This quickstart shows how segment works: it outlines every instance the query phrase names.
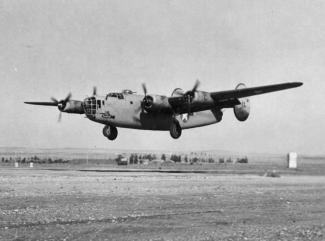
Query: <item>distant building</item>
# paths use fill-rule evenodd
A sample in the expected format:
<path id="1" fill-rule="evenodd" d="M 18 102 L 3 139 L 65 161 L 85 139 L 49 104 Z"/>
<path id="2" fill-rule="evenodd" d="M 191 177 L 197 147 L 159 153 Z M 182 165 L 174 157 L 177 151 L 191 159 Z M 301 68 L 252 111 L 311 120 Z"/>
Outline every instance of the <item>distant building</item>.
<path id="1" fill-rule="evenodd" d="M 120 157 L 122 158 L 117 159 L 117 164 L 120 165 L 128 165 L 129 163 L 129 158 L 125 157 Z"/>

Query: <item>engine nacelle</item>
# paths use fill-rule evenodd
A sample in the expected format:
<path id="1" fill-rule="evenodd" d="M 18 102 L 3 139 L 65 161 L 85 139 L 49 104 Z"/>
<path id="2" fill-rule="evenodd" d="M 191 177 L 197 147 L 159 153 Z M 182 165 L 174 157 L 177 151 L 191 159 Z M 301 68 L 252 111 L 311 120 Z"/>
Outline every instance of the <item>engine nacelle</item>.
<path id="1" fill-rule="evenodd" d="M 171 95 L 172 97 L 176 97 L 183 96 L 184 92 L 185 93 L 181 88 L 177 88 L 175 89 L 174 89 Z"/>
<path id="2" fill-rule="evenodd" d="M 62 112 L 73 113 L 80 114 L 84 114 L 83 103 L 82 101 L 73 100 L 69 100 L 66 104 L 65 106 L 62 106 L 62 110 L 59 108 Z"/>
<path id="3" fill-rule="evenodd" d="M 145 111 L 149 113 L 153 111 L 157 112 L 165 109 L 170 108 L 169 102 L 167 97 L 158 95 L 146 95 L 143 100 L 142 103 L 142 107 Z"/>
<path id="4" fill-rule="evenodd" d="M 240 102 L 240 104 L 235 106 L 233 108 L 236 119 L 240 121 L 245 121 L 249 117 L 250 111 L 250 103 L 249 98 L 241 98 L 237 100 L 241 101 Z M 246 88 L 245 84 L 241 83 L 236 86 L 236 89 L 241 89 Z"/>

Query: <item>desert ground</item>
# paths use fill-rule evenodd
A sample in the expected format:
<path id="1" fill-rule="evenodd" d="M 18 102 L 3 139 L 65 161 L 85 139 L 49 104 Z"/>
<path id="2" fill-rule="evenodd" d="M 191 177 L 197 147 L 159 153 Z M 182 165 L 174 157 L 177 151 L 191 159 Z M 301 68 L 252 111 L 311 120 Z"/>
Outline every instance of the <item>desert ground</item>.
<path id="1" fill-rule="evenodd" d="M 245 175 L 201 173 L 109 172 L 83 172 L 75 170 L 51 170 L 23 168 L 18 169 L 3 167 L 0 171 L 0 240 L 325 240 L 325 175 L 282 175 L 276 178 L 253 174 Z"/>

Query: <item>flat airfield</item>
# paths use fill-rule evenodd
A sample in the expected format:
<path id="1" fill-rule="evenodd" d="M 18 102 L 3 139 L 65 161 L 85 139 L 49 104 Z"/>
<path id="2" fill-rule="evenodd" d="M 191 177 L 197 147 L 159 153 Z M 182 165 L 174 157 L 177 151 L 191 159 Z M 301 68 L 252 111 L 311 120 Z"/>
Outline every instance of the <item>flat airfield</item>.
<path id="1" fill-rule="evenodd" d="M 325 240 L 325 175 L 282 175 L 278 179 L 259 175 L 250 175 L 187 173 L 103 172 L 82 172 L 75 170 L 50 170 L 19 168 L 1 168 L 0 173 L 0 240 Z"/>

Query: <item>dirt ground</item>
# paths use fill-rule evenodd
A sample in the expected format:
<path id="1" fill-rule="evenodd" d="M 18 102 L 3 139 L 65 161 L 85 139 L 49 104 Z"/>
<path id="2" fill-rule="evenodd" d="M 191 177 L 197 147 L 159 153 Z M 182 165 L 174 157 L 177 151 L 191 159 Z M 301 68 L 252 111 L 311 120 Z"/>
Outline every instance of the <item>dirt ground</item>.
<path id="1" fill-rule="evenodd" d="M 0 240 L 325 240 L 325 176 L 286 175 L 276 178 L 254 175 L 228 175 L 181 173 L 108 173 L 27 169 L 19 169 L 1 168 L 0 173 Z"/>

